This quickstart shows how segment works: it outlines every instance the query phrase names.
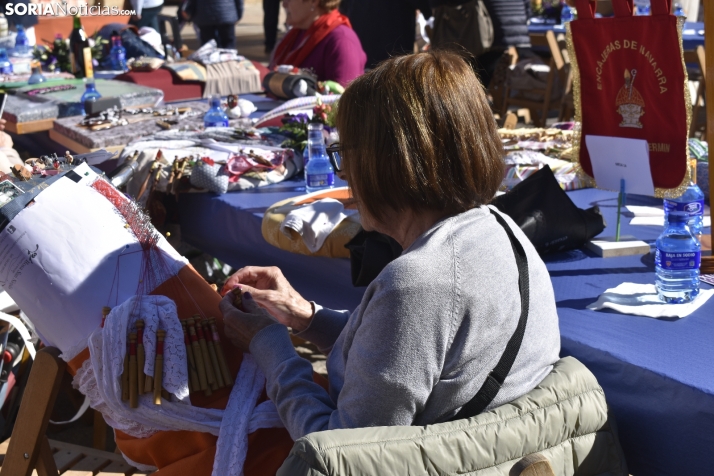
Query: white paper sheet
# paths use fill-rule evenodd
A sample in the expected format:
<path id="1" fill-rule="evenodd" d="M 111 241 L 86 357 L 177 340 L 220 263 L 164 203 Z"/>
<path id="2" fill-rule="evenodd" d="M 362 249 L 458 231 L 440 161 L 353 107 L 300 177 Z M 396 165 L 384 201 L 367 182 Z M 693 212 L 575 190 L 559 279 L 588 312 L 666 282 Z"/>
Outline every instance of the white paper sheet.
<path id="1" fill-rule="evenodd" d="M 647 141 L 643 140 L 614 137 L 586 135 L 585 139 L 592 165 L 594 177 L 598 188 L 607 190 L 620 191 L 621 178 L 625 180 L 626 193 L 654 196 L 654 188 L 649 161 L 649 153 Z"/>
<path id="2" fill-rule="evenodd" d="M 627 205 L 626 209 L 634 216 L 630 222 L 630 225 L 655 226 L 664 226 L 664 212 L 663 207 L 649 206 L 637 206 Z M 710 207 L 705 206 L 703 221 L 703 227 L 711 227 Z"/>
<path id="3" fill-rule="evenodd" d="M 117 305 L 137 293 L 140 275 L 141 247 L 113 205 L 89 185 L 94 178 L 88 169 L 74 169 L 83 179 L 79 184 L 64 176 L 38 195 L 34 204 L 21 211 L 0 234 L 0 285 L 29 317 L 46 344 L 58 347 L 65 353 L 86 344 L 86 339 L 101 321 L 101 307 Z M 186 261 L 161 237 L 159 244 L 168 264 L 174 267 L 174 274 Z"/>

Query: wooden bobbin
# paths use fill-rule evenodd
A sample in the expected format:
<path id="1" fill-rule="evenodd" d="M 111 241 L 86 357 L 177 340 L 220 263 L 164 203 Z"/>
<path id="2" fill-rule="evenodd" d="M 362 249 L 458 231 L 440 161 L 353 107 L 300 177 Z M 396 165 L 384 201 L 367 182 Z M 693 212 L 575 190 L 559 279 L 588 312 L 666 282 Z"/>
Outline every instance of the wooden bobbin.
<path id="1" fill-rule="evenodd" d="M 206 373 L 207 381 L 211 389 L 215 391 L 218 387 L 211 360 L 202 325 L 200 316 L 194 316 L 196 323 L 196 331 L 200 348 L 202 353 Z"/>
<path id="2" fill-rule="evenodd" d="M 234 381 L 227 363 L 218 332 L 217 333 L 216 321 L 215 317 L 210 317 L 208 320 L 214 344 L 216 350 L 216 354 L 224 382 L 228 386 L 233 386 Z"/>
<path id="3" fill-rule="evenodd" d="M 204 336 L 205 336 L 209 354 L 211 359 L 212 369 L 215 376 L 216 382 L 218 388 L 222 388 L 226 386 L 222 374 L 221 369 L 218 362 L 216 351 L 210 326 L 207 320 L 202 320 L 201 323 L 203 327 Z"/>
<path id="4" fill-rule="evenodd" d="M 145 382 L 146 376 L 144 372 L 145 364 L 145 350 L 143 342 L 144 330 L 145 325 L 144 320 L 141 319 L 136 321 L 137 335 L 137 359 L 138 375 L 137 379 L 138 383 L 138 394 L 142 396 L 145 392 Z"/>
<path id="5" fill-rule="evenodd" d="M 127 347 L 123 363 L 123 371 L 121 377 L 121 382 L 122 398 L 121 396 L 122 401 L 129 401 L 130 394 L 129 383 L 129 346 L 127 342 Z"/>
<path id="6" fill-rule="evenodd" d="M 212 393 L 208 384 L 203 357 L 196 332 L 194 319 L 191 318 L 186 320 L 188 330 L 196 366 L 196 370 L 199 378 L 199 387 L 201 391 L 204 391 L 207 396 L 210 396 Z"/>
<path id="7" fill-rule="evenodd" d="M 154 401 L 154 405 L 161 405 L 162 388 L 163 380 L 163 360 L 165 331 L 161 329 L 157 330 L 156 356 L 154 370 L 154 389 L 153 387 Z"/>
<path id="8" fill-rule="evenodd" d="M 102 308 L 102 316 L 101 327 L 103 328 L 105 324 L 106 319 L 110 312 L 111 312 L 111 308 L 106 306 Z"/>
<path id="9" fill-rule="evenodd" d="M 191 392 L 200 391 L 200 386 L 192 347 L 189 338 L 185 319 L 181 321 L 184 337 L 184 341 L 187 357 L 187 364 L 189 380 L 189 388 Z"/>
<path id="10" fill-rule="evenodd" d="M 137 356 L 136 354 L 137 350 L 136 346 L 137 334 L 133 332 L 129 334 L 129 394 L 130 408 L 138 408 L 138 372 Z"/>

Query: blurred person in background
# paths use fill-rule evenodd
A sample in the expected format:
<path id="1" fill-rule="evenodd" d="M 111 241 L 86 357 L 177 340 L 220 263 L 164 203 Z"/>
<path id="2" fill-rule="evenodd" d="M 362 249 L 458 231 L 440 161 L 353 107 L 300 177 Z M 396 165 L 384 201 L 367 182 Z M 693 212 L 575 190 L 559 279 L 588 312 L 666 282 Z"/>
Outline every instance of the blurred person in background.
<path id="1" fill-rule="evenodd" d="M 363 74 L 367 58 L 357 35 L 353 30 L 349 19 L 338 11 L 340 0 L 283 0 L 283 6 L 286 11 L 286 22 L 291 29 L 277 46 L 270 63 L 270 68 L 273 69 L 280 65 L 291 65 L 299 68 L 310 69 L 317 75 L 319 81 L 336 81 L 344 86 L 357 77 Z"/>
<path id="2" fill-rule="evenodd" d="M 508 48 L 512 46 L 516 48 L 519 58 L 533 57 L 527 23 L 530 13 L 530 0 L 483 0 L 493 24 L 494 40 L 490 49 L 476 58 L 478 63 L 478 74 L 484 86 L 488 87 L 499 59 Z M 466 4 L 473 0 L 429 0 L 432 9 L 442 6 L 453 6 Z"/>
<path id="3" fill-rule="evenodd" d="M 189 0 L 184 10 L 186 16 L 190 15 L 189 19 L 199 28 L 201 45 L 215 39 L 218 48 L 236 49 L 235 24 L 242 18 L 244 10 L 244 0 Z"/>
<path id="4" fill-rule="evenodd" d="M 129 24 L 133 25 L 140 29 L 143 27 L 150 27 L 159 32 L 159 27 L 158 16 L 163 8 L 164 0 L 130 0 L 131 7 L 137 13 L 130 18 Z"/>
<path id="5" fill-rule="evenodd" d="M 281 0 L 263 0 L 263 5 L 264 17 L 263 21 L 265 41 L 265 50 L 266 54 L 270 54 L 274 48 L 277 40 L 279 17 L 281 3 Z"/>
<path id="6" fill-rule="evenodd" d="M 382 61 L 390 57 L 414 52 L 414 46 L 416 38 L 416 13 L 419 9 L 427 19 L 431 14 L 428 0 L 352 0 L 341 9 L 349 17 L 367 55 L 367 68 L 373 68 Z"/>

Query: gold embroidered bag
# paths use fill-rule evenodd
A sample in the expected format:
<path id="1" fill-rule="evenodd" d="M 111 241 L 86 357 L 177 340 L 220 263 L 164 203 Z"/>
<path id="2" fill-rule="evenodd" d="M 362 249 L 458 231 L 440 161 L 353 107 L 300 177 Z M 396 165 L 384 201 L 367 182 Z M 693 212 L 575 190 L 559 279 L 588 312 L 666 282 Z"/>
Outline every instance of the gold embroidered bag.
<path id="1" fill-rule="evenodd" d="M 581 132 L 575 143 L 579 150 L 579 161 L 584 172 L 592 178 L 593 171 L 585 140 L 586 135 L 611 136 L 647 140 L 649 145 L 651 172 L 657 195 L 661 196 L 665 190 L 681 187 L 688 175 L 688 135 L 691 105 L 686 85 L 687 77 L 683 57 L 681 31 L 683 20 L 670 14 L 671 0 L 651 0 L 651 16 L 633 16 L 632 0 L 613 0 L 614 18 L 594 18 L 595 0 L 577 0 L 578 19 L 568 23 L 567 32 L 573 68 L 576 121 L 581 122 Z"/>

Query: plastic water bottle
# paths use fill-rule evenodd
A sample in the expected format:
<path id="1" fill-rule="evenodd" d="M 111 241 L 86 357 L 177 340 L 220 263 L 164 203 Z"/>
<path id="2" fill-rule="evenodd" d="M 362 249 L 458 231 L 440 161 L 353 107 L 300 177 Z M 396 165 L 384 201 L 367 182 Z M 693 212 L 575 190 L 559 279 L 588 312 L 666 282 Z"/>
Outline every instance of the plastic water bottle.
<path id="1" fill-rule="evenodd" d="M 3 14 L 0 14 L 0 37 L 5 37 L 9 35 L 9 27 L 8 22 L 6 18 Z"/>
<path id="2" fill-rule="evenodd" d="M 94 78 L 85 78 L 85 91 L 82 96 L 80 100 L 82 111 L 82 115 L 86 115 L 85 104 L 88 101 L 92 102 L 102 97 L 100 93 L 97 91 Z"/>
<path id="3" fill-rule="evenodd" d="M 701 189 L 696 183 L 696 160 L 694 164 L 690 164 L 692 171 L 691 176 L 691 180 L 685 192 L 680 197 L 674 198 L 664 198 L 665 227 L 669 220 L 669 216 L 674 212 L 682 212 L 688 216 L 688 225 L 693 235 L 698 238 L 701 235 L 703 226 L 704 206 L 705 197 Z"/>
<path id="4" fill-rule="evenodd" d="M 31 55 L 30 50 L 29 40 L 26 34 L 24 26 L 20 25 L 16 25 L 17 32 L 15 44 L 15 54 L 18 56 L 27 56 Z"/>
<path id="5" fill-rule="evenodd" d="M 561 24 L 565 25 L 564 24 L 573 20 L 574 18 L 573 12 L 571 7 L 566 3 L 563 3 L 561 11 Z"/>
<path id="6" fill-rule="evenodd" d="M 687 224 L 688 214 L 675 211 L 669 214 L 669 222 L 656 242 L 655 262 L 656 272 L 656 286 L 660 299 L 668 303 L 684 303 L 692 301 L 699 293 L 699 279 L 701 259 L 701 245 L 699 241 L 692 233 Z"/>
<path id="7" fill-rule="evenodd" d="M 113 71 L 127 71 L 126 54 L 126 49 L 123 47 L 121 38 L 117 32 L 115 31 L 111 37 L 112 45 L 110 52 L 110 57 L 111 67 Z"/>
<path id="8" fill-rule="evenodd" d="M 204 125 L 206 128 L 213 127 L 229 127 L 229 119 L 222 108 L 221 101 L 221 96 L 215 95 L 210 97 L 209 102 L 210 108 L 204 116 Z"/>
<path id="9" fill-rule="evenodd" d="M 8 57 L 7 52 L 5 48 L 0 48 L 0 74 L 12 74 L 13 70 L 13 66 Z"/>
<path id="10" fill-rule="evenodd" d="M 334 187 L 334 170 L 327 155 L 323 132 L 323 124 L 319 123 L 309 123 L 308 128 L 309 160 L 305 168 L 306 191 L 309 193 Z"/>
<path id="11" fill-rule="evenodd" d="M 42 73 L 42 67 L 40 62 L 34 59 L 31 63 L 31 75 L 28 80 L 28 85 L 38 84 L 47 81 L 47 80 Z"/>
<path id="12" fill-rule="evenodd" d="M 639 15 L 640 16 L 645 15 L 649 15 L 651 6 L 650 5 L 650 0 L 634 0 L 635 15 Z"/>

